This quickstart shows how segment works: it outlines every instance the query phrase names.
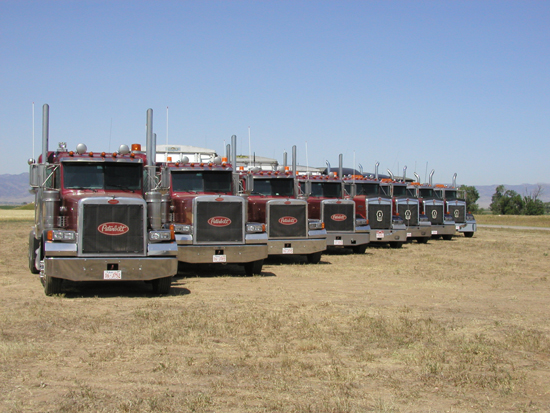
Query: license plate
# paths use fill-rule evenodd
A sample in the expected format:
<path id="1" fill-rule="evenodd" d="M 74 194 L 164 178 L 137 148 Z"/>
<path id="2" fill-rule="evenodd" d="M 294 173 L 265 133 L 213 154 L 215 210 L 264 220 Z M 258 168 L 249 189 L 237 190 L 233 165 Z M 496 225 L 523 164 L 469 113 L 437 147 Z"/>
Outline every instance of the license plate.
<path id="1" fill-rule="evenodd" d="M 283 254 L 293 254 L 293 248 L 283 248 L 282 251 Z"/>
<path id="2" fill-rule="evenodd" d="M 110 280 L 121 279 L 122 277 L 122 271 L 120 270 L 105 270 L 104 273 L 104 279 L 106 280 Z"/>
<path id="3" fill-rule="evenodd" d="M 407 237 L 410 237 L 408 238 L 412 237 L 412 233 L 407 233 Z"/>
<path id="4" fill-rule="evenodd" d="M 384 231 L 377 231 L 376 236 L 379 239 L 384 238 L 385 234 L 384 235 Z"/>
<path id="5" fill-rule="evenodd" d="M 214 255 L 213 258 L 213 262 L 216 263 L 223 263 L 227 262 L 226 255 Z"/>
<path id="6" fill-rule="evenodd" d="M 334 245 L 344 245 L 343 242 L 343 240 L 334 240 Z"/>
<path id="7" fill-rule="evenodd" d="M 433 235 L 437 235 L 438 233 L 438 231 L 436 230 L 432 230 L 431 233 Z"/>

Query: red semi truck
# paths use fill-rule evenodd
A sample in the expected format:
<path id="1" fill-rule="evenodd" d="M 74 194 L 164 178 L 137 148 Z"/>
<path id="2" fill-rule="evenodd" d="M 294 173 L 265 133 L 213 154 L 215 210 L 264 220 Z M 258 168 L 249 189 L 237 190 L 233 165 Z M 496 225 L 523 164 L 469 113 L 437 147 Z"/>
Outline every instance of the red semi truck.
<path id="1" fill-rule="evenodd" d="M 396 213 L 395 207 L 390 192 L 386 193 L 382 187 L 383 183 L 383 179 L 379 179 L 378 170 L 379 163 L 375 163 L 375 174 L 365 174 L 371 177 L 366 177 L 362 173 L 360 177 L 351 176 L 344 179 L 347 191 L 355 202 L 358 216 L 366 220 L 370 229 L 370 243 L 387 243 L 393 248 L 400 248 L 407 239 L 407 231 L 404 222 Z M 384 189 L 389 189 L 385 185 Z"/>
<path id="2" fill-rule="evenodd" d="M 394 210 L 403 221 L 406 226 L 407 239 L 412 240 L 416 240 L 420 243 L 427 243 L 432 236 L 431 229 L 431 223 L 421 210 L 419 200 L 407 191 L 406 172 L 407 167 L 403 167 L 403 175 L 400 181 L 395 179 L 391 171 L 388 170 L 391 179 L 381 184 L 382 190 L 391 196 Z"/>
<path id="3" fill-rule="evenodd" d="M 434 186 L 434 192 L 438 198 L 444 201 L 445 207 L 445 212 L 451 216 L 455 223 L 456 231 L 464 234 L 465 237 L 472 237 L 477 229 L 477 224 L 474 215 L 468 212 L 466 206 L 466 201 L 459 196 L 461 195 L 456 185 L 456 178 L 457 174 L 455 173 L 452 180 L 452 185 L 447 185 L 439 184 Z"/>
<path id="4" fill-rule="evenodd" d="M 421 184 L 419 175 L 415 173 L 416 181 L 408 184 L 407 190 L 409 194 L 419 200 L 420 212 L 426 216 L 431 221 L 431 234 L 433 238 L 437 238 L 441 237 L 446 240 L 451 240 L 456 231 L 455 223 L 450 215 L 446 213 L 445 204 L 444 200 L 438 198 L 433 186 L 432 181 L 434 170 L 432 170 L 430 174 L 429 184 Z"/>
<path id="5" fill-rule="evenodd" d="M 267 228 L 268 244 L 268 255 L 305 255 L 309 263 L 318 263 L 321 258 L 322 252 L 326 250 L 326 240 L 327 234 L 323 222 L 319 219 L 310 219 L 308 212 L 308 202 L 303 199 L 298 199 L 298 186 L 295 173 L 296 167 L 296 147 L 293 146 L 292 172 L 283 166 L 276 171 L 251 170 L 247 172 L 242 171 L 240 177 L 242 191 L 248 200 L 248 217 L 249 221 L 265 223 Z"/>
<path id="6" fill-rule="evenodd" d="M 249 220 L 247 197 L 239 196 L 239 177 L 233 166 L 236 162 L 236 152 L 233 152 L 231 163 L 224 159 L 217 157 L 209 162 L 190 162 L 186 156 L 176 161 L 160 165 L 160 174 L 164 176 L 169 183 L 169 222 L 174 225 L 178 247 L 178 258 L 179 262 L 196 264 L 217 263 L 222 264 L 231 263 L 243 265 L 247 275 L 261 274 L 264 259 L 268 256 L 268 240 L 264 222 L 253 222 Z M 236 137 L 232 136 L 232 148 L 236 146 Z"/>
<path id="7" fill-rule="evenodd" d="M 356 203 L 351 199 L 345 197 L 344 181 L 342 177 L 342 155 L 340 155 L 339 175 L 330 172 L 330 167 L 327 175 L 298 175 L 301 196 L 307 199 L 309 218 L 323 221 L 327 234 L 327 247 L 342 247 L 351 248 L 354 253 L 360 254 L 365 252 L 367 245 L 370 241 L 370 228 L 367 223 L 367 219 L 356 214 Z"/>
<path id="8" fill-rule="evenodd" d="M 57 151 L 49 151 L 49 105 L 43 105 L 43 129 L 42 154 L 38 161 L 29 160 L 31 192 L 35 193 L 35 223 L 29 235 L 29 267 L 31 272 L 39 274 L 47 295 L 62 293 L 63 280 L 80 281 L 149 281 L 156 293 L 168 293 L 173 275 L 177 274 L 177 248 L 173 230 L 163 221 L 158 202 L 161 196 L 153 165 L 154 154 L 144 154 L 138 144 L 132 145 L 132 150 L 123 144 L 116 153 L 90 152 L 84 144 L 78 144 L 75 151 L 68 151 L 65 143 L 60 143 Z M 148 143 L 153 141 L 152 126 L 152 109 L 147 112 L 147 135 Z"/>

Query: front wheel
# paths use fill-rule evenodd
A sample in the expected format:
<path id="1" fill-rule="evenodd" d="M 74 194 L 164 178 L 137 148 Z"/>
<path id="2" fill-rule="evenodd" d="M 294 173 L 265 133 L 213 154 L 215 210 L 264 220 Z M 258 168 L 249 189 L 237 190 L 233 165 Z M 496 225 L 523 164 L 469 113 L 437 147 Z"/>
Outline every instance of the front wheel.
<path id="1" fill-rule="evenodd" d="M 475 232 L 464 232 L 464 236 L 468 238 L 469 238 L 473 237 L 474 233 Z"/>
<path id="2" fill-rule="evenodd" d="M 451 240 L 452 240 L 453 236 L 452 234 L 446 234 L 448 235 L 443 235 L 442 237 L 443 239 L 448 241 Z"/>
<path id="3" fill-rule="evenodd" d="M 61 293 L 61 287 L 62 279 L 49 276 L 50 275 L 44 275 L 42 279 L 42 283 L 44 287 L 44 291 L 47 296 L 55 295 Z"/>
<path id="4" fill-rule="evenodd" d="M 307 255 L 307 259 L 308 263 L 313 264 L 317 264 L 320 262 L 322 254 L 322 252 L 315 252 L 317 253 L 312 253 Z"/>
<path id="5" fill-rule="evenodd" d="M 169 276 L 171 277 L 166 277 L 152 280 L 152 284 L 153 292 L 157 294 L 165 295 L 168 294 L 171 286 L 173 276 Z"/>
<path id="6" fill-rule="evenodd" d="M 262 260 L 252 261 L 254 262 L 245 263 L 244 265 L 246 276 L 250 276 L 257 275 L 261 274 L 263 263 L 263 258 Z"/>
<path id="7" fill-rule="evenodd" d="M 395 249 L 400 248 L 402 247 L 403 243 L 404 242 L 389 242 L 390 247 Z"/>
<path id="8" fill-rule="evenodd" d="M 424 237 L 420 238 L 417 238 L 417 243 L 424 244 L 428 243 L 429 237 Z"/>
<path id="9" fill-rule="evenodd" d="M 29 267 L 31 273 L 34 274 L 38 274 L 41 272 L 36 267 L 37 250 L 40 248 L 40 241 L 38 240 L 34 237 L 34 234 L 31 230 L 29 237 L 29 249 L 28 253 Z"/>

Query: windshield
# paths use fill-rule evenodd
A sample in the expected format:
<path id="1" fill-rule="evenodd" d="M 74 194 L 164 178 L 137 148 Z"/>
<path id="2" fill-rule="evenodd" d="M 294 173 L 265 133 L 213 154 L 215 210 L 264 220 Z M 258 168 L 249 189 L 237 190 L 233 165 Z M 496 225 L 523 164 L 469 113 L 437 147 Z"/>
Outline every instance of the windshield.
<path id="1" fill-rule="evenodd" d="M 379 192 L 379 187 L 378 183 L 369 184 L 365 183 L 356 183 L 356 195 L 377 196 L 378 196 Z"/>
<path id="2" fill-rule="evenodd" d="M 340 183 L 336 182 L 311 182 L 311 195 L 316 197 L 337 198 L 341 197 L 342 193 L 342 187 Z"/>
<path id="3" fill-rule="evenodd" d="M 446 189 L 445 192 L 445 196 L 447 200 L 456 200 L 457 198 L 457 192 L 456 190 L 452 190 Z"/>
<path id="4" fill-rule="evenodd" d="M 67 162 L 63 164 L 63 177 L 64 187 L 68 189 L 95 189 L 112 190 L 116 189 L 129 190 L 140 190 L 142 179 L 142 165 L 137 163 L 120 163 L 116 162 L 110 163 L 104 163 L 92 162 L 88 163 L 80 162 Z"/>
<path id="5" fill-rule="evenodd" d="M 434 198 L 435 197 L 434 192 L 432 188 L 420 188 L 419 190 L 420 196 L 421 198 L 430 199 Z"/>
<path id="6" fill-rule="evenodd" d="M 279 179 L 276 178 L 272 179 L 254 179 L 254 187 L 251 195 L 278 196 L 283 196 L 290 197 L 294 195 L 293 184 L 294 183 L 293 179 Z"/>
<path id="7" fill-rule="evenodd" d="M 393 197 L 398 197 L 396 198 L 402 197 L 406 197 L 407 195 L 407 190 L 406 186 L 402 185 L 393 185 Z"/>
<path id="8" fill-rule="evenodd" d="M 232 175 L 230 171 L 172 171 L 172 188 L 174 192 L 185 192 L 202 193 L 206 192 L 223 193 L 231 193 Z"/>

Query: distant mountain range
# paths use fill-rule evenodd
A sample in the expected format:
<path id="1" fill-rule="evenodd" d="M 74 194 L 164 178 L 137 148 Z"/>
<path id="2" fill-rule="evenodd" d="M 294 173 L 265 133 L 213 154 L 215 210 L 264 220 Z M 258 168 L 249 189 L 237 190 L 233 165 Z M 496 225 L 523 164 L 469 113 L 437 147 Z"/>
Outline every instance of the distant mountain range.
<path id="1" fill-rule="evenodd" d="M 17 175 L 5 174 L 0 176 L 0 204 L 20 204 L 34 202 L 34 195 L 29 192 L 29 173 L 22 173 Z M 537 184 L 505 185 L 506 189 L 513 190 L 522 196 L 531 194 L 540 186 L 542 191 L 539 197 L 543 202 L 550 202 L 550 184 L 541 183 Z M 491 198 L 495 191 L 497 185 L 476 186 L 481 198 L 478 201 L 478 205 L 483 208 L 488 208 L 491 202 Z"/>

